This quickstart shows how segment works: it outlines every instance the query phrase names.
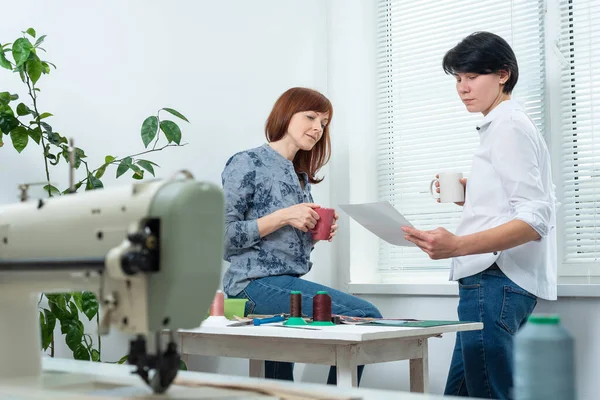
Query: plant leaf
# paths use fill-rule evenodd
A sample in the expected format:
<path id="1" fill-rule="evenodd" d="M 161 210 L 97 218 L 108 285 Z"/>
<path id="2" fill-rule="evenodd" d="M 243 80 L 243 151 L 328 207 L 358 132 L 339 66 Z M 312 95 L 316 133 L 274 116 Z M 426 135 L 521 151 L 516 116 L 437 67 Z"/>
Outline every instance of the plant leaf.
<path id="1" fill-rule="evenodd" d="M 96 178 L 100 179 L 104 174 L 109 164 L 113 162 L 116 158 L 116 157 L 108 155 L 105 158 L 105 164 L 100 167 L 97 171 L 95 175 Z"/>
<path id="2" fill-rule="evenodd" d="M 138 160 L 137 163 L 139 166 L 143 168 L 154 176 L 155 176 L 155 174 L 153 166 L 151 162 L 146 160 Z"/>
<path id="3" fill-rule="evenodd" d="M 44 192 L 48 192 L 49 189 L 50 191 L 50 195 L 52 195 L 56 194 L 60 195 L 61 192 L 55 186 L 51 185 L 45 185 L 43 188 Z"/>
<path id="4" fill-rule="evenodd" d="M 164 132 L 167 139 L 169 143 L 174 142 L 180 145 L 181 137 L 181 133 L 180 129 L 176 123 L 172 121 L 168 120 L 160 121 L 160 129 Z"/>
<path id="5" fill-rule="evenodd" d="M 186 364 L 181 358 L 180 360 L 180 365 L 179 370 L 185 370 L 187 371 L 188 369 Z"/>
<path id="6" fill-rule="evenodd" d="M 117 362 L 117 364 L 123 364 L 128 361 L 128 355 L 123 356 L 121 359 L 120 358 Z"/>
<path id="7" fill-rule="evenodd" d="M 71 299 L 68 304 L 69 310 L 73 319 L 79 319 L 79 311 L 77 306 Z"/>
<path id="8" fill-rule="evenodd" d="M 19 116 L 23 116 L 27 115 L 31 113 L 31 110 L 23 103 L 19 103 L 16 109 L 17 113 Z"/>
<path id="9" fill-rule="evenodd" d="M 100 362 L 100 354 L 98 350 L 94 349 L 92 349 L 91 356 L 91 360 L 95 362 Z"/>
<path id="10" fill-rule="evenodd" d="M 17 126 L 10 132 L 10 136 L 14 147 L 20 154 L 27 145 L 29 136 L 28 135 L 27 129 L 21 126 Z"/>
<path id="11" fill-rule="evenodd" d="M 122 160 L 117 169 L 116 175 L 117 179 L 119 177 L 129 170 L 130 166 L 132 165 L 132 161 L 131 157 L 126 157 L 126 158 Z"/>
<path id="12" fill-rule="evenodd" d="M 19 38 L 13 43 L 12 50 L 14 59 L 16 63 L 16 67 L 19 67 L 25 63 L 29 57 L 30 54 L 33 47 L 29 40 L 25 38 Z"/>
<path id="13" fill-rule="evenodd" d="M 72 295 L 72 300 L 75 304 L 80 312 L 81 310 L 82 312 L 82 292 L 73 292 Z"/>
<path id="14" fill-rule="evenodd" d="M 83 330 L 80 329 L 79 325 L 75 323 L 71 320 L 65 324 L 66 328 L 66 336 L 65 341 L 68 347 L 74 352 L 81 344 L 83 336 Z M 61 320 L 61 325 L 63 322 Z"/>
<path id="15" fill-rule="evenodd" d="M 44 40 L 47 35 L 43 35 L 39 37 L 36 41 L 34 45 L 34 47 L 36 47 L 40 45 Z"/>
<path id="16" fill-rule="evenodd" d="M 71 315 L 67 309 L 65 297 L 63 293 L 57 294 L 46 294 L 51 312 L 61 321 L 70 319 Z M 63 334 L 66 333 L 63 329 L 61 324 L 61 331 Z"/>
<path id="17" fill-rule="evenodd" d="M 19 120 L 12 115 L 12 110 L 0 112 L 0 131 L 7 135 L 15 128 L 19 126 Z"/>
<path id="18" fill-rule="evenodd" d="M 87 157 L 82 149 L 75 147 L 75 168 L 78 169 L 81 164 L 81 161 L 82 159 Z M 62 142 L 62 137 L 59 136 L 59 142 Z"/>
<path id="19" fill-rule="evenodd" d="M 86 190 L 92 190 L 99 189 L 103 188 L 103 184 L 100 179 L 89 173 L 88 178 L 88 182 L 86 186 Z"/>
<path id="20" fill-rule="evenodd" d="M 143 178 L 143 171 L 136 165 L 132 165 L 134 164 L 130 165 L 130 168 L 133 172 L 134 170 L 134 179 L 135 177 L 135 175 L 142 176 Z M 138 178 L 137 178 L 136 179 L 140 179 Z"/>
<path id="21" fill-rule="evenodd" d="M 88 291 L 84 291 L 82 295 L 82 311 L 88 318 L 90 320 L 95 317 L 98 312 L 98 306 L 99 308 L 98 302 L 96 297 L 93 292 Z"/>
<path id="22" fill-rule="evenodd" d="M 100 179 L 104 174 L 106 170 L 107 166 L 105 163 L 103 166 L 99 167 L 95 174 L 94 175 L 95 178 Z"/>
<path id="23" fill-rule="evenodd" d="M 79 183 L 75 184 L 74 190 L 73 192 L 69 191 L 72 189 L 68 188 L 61 193 L 64 194 L 68 194 L 76 192 L 82 185 L 82 182 L 77 182 Z"/>
<path id="24" fill-rule="evenodd" d="M 116 172 L 116 178 L 117 178 L 124 174 L 129 168 L 129 164 L 127 164 L 122 161 L 119 165 Z"/>
<path id="25" fill-rule="evenodd" d="M 139 170 L 141 171 L 139 172 L 140 173 L 136 172 L 132 175 L 132 178 L 138 180 L 142 180 L 144 176 L 144 171 Z"/>
<path id="26" fill-rule="evenodd" d="M 80 343 L 78 347 L 74 350 L 73 351 L 73 358 L 76 360 L 82 360 L 89 361 L 90 359 L 90 354 L 87 348 L 81 343 Z"/>
<path id="27" fill-rule="evenodd" d="M 48 141 L 53 144 L 55 145 L 59 145 L 61 136 L 58 133 L 54 132 L 48 132 Z"/>
<path id="28" fill-rule="evenodd" d="M 28 133 L 31 138 L 37 143 L 35 144 L 39 144 L 41 139 L 42 133 L 40 128 L 38 127 L 29 130 Z"/>
<path id="29" fill-rule="evenodd" d="M 168 112 L 189 123 L 189 120 L 179 112 L 173 109 L 169 108 L 162 108 L 162 110 L 164 110 Z"/>
<path id="30" fill-rule="evenodd" d="M 39 319 L 40 329 L 42 344 L 42 349 L 45 351 L 47 348 L 47 346 L 45 346 L 44 336 L 47 329 L 46 326 L 44 315 L 41 310 L 40 312 L 39 310 Z"/>
<path id="31" fill-rule="evenodd" d="M 48 112 L 43 112 L 45 113 L 42 113 L 39 117 L 40 120 L 45 118 L 53 116 L 54 115 Z"/>
<path id="32" fill-rule="evenodd" d="M 152 141 L 156 136 L 158 129 L 158 118 L 155 116 L 150 116 L 143 122 L 141 130 L 141 136 L 145 147 L 147 147 Z"/>
<path id="33" fill-rule="evenodd" d="M 144 171 L 143 171 L 136 165 L 130 165 L 130 169 L 135 172 L 134 173 L 132 176 L 132 178 L 138 180 L 142 180 L 144 175 Z"/>
<path id="34" fill-rule="evenodd" d="M 5 55 L 4 49 L 0 48 L 0 66 L 7 69 L 12 70 L 12 65 Z"/>
<path id="35" fill-rule="evenodd" d="M 51 126 L 48 124 L 44 122 L 40 122 L 40 125 L 45 129 L 44 132 L 49 133 L 53 131 Z"/>
<path id="36" fill-rule="evenodd" d="M 0 104 L 3 105 L 8 105 L 11 100 L 11 96 L 9 92 L 0 92 Z"/>
<path id="37" fill-rule="evenodd" d="M 36 32 L 34 28 L 28 28 L 25 32 L 34 38 L 36 37 Z"/>
<path id="38" fill-rule="evenodd" d="M 36 57 L 35 59 L 31 59 L 27 61 L 26 66 L 27 73 L 32 81 L 34 85 L 39 79 L 42 73 L 44 68 L 40 60 Z"/>
<path id="39" fill-rule="evenodd" d="M 46 323 L 48 326 L 50 331 L 53 332 L 55 328 L 56 324 L 56 317 L 50 310 L 43 308 L 44 312 L 46 321 Z"/>

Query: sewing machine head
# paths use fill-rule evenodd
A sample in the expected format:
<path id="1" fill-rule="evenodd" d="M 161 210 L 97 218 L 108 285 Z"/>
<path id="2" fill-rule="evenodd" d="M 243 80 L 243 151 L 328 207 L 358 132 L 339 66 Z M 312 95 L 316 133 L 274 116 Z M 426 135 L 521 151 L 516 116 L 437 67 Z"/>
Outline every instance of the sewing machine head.
<path id="1" fill-rule="evenodd" d="M 40 292 L 91 290 L 97 294 L 101 308 L 101 333 L 105 333 L 111 325 L 138 336 L 131 344 L 128 362 L 137 366 L 137 372 L 157 393 L 166 390 L 175 377 L 180 364 L 176 346 L 171 340 L 164 351 L 159 341 L 164 330 L 193 328 L 199 325 L 211 303 L 219 282 L 223 249 L 224 211 L 222 190 L 215 185 L 195 181 L 189 178 L 149 182 L 19 203 L 0 207 L 0 319 L 0 354 L 19 359 L 10 365 L 0 366 L 0 379 L 40 375 L 39 329 L 35 297 Z M 156 345 L 156 355 L 146 352 L 146 338 Z M 31 313 L 31 318 L 14 318 L 15 310 Z"/>

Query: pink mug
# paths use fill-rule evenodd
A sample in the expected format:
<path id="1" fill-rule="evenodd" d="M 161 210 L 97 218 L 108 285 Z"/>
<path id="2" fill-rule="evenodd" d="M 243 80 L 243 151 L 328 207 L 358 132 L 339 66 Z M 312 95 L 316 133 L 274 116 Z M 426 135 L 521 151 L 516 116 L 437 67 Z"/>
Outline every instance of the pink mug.
<path id="1" fill-rule="evenodd" d="M 314 240 L 328 240 L 330 236 L 331 232 L 331 227 L 334 223 L 335 209 L 331 208 L 327 208 L 321 207 L 314 210 L 319 214 L 320 218 L 314 228 L 310 231 L 312 234 Z"/>

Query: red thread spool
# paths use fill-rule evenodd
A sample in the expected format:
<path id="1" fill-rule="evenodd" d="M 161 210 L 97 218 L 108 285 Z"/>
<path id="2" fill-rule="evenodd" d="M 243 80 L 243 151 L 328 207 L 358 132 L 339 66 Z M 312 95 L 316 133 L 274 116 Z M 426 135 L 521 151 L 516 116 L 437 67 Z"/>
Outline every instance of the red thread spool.
<path id="1" fill-rule="evenodd" d="M 326 291 L 319 291 L 313 298 L 313 323 L 323 323 L 332 324 L 331 320 L 332 316 L 332 305 L 331 298 Z"/>
<path id="2" fill-rule="evenodd" d="M 301 317 L 302 315 L 302 301 L 301 292 L 299 291 L 292 291 L 290 297 L 290 316 L 293 317 Z"/>

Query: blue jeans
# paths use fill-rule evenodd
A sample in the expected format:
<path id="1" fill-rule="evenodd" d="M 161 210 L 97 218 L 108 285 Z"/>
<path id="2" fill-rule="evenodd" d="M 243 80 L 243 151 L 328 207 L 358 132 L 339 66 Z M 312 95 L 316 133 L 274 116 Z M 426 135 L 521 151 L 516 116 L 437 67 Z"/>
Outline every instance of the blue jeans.
<path id="1" fill-rule="evenodd" d="M 278 314 L 290 312 L 290 291 L 302 291 L 302 315 L 313 316 L 313 297 L 320 291 L 327 291 L 332 300 L 332 314 L 349 316 L 381 318 L 381 314 L 378 309 L 368 302 L 343 292 L 318 284 L 288 275 L 282 275 L 255 279 L 235 297 L 248 299 L 246 306 L 246 314 Z M 267 378 L 293 381 L 294 363 L 265 361 L 265 377 Z M 331 366 L 327 383 L 335 385 L 337 381 L 337 372 L 335 366 Z M 359 384 L 364 366 L 359 366 L 357 374 Z"/>
<path id="2" fill-rule="evenodd" d="M 495 266 L 480 273 L 459 280 L 459 299 L 458 312 L 459 320 L 483 322 L 484 326 L 483 330 L 478 331 L 458 332 L 445 390 L 445 394 L 458 396 L 500 399 L 509 399 L 513 383 L 512 377 L 513 337 L 532 312 L 537 303 L 537 298 L 514 283 L 499 269 Z"/>

